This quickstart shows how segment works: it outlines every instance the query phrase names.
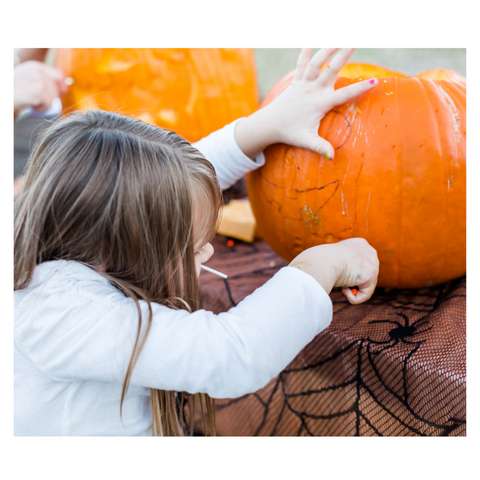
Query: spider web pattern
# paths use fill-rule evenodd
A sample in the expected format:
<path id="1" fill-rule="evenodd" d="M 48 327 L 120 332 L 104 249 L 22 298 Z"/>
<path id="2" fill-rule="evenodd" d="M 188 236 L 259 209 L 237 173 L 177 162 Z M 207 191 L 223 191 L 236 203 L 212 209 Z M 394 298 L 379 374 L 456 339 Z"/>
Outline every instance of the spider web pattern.
<path id="1" fill-rule="evenodd" d="M 339 290 L 332 291 L 333 319 L 329 328 L 320 334 L 275 378 L 257 392 L 235 399 L 217 400 L 217 435 L 254 436 L 425 436 L 466 435 L 466 277 L 439 286 L 417 290 L 393 290 L 388 292 L 379 287 L 369 302 L 356 306 L 350 305 Z M 249 244 L 237 241 L 233 249 L 227 246 L 225 237 L 218 235 L 214 241 L 215 253 L 208 265 L 229 275 L 227 280 L 203 273 L 200 285 L 202 307 L 217 313 L 228 310 L 272 277 L 286 262 L 279 257 L 262 241 Z"/>

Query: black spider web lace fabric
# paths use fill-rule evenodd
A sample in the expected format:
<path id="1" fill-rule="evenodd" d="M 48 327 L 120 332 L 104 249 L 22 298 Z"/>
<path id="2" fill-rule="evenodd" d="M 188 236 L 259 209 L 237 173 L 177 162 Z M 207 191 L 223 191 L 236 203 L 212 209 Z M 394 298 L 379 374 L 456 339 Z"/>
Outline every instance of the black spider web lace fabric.
<path id="1" fill-rule="evenodd" d="M 275 378 L 259 391 L 236 399 L 217 400 L 217 434 L 228 436 L 466 436 L 466 277 L 439 286 L 418 290 L 394 290 L 387 292 L 380 287 L 367 303 L 357 306 L 350 305 L 339 290 L 331 292 L 334 314 L 330 327 L 319 335 Z M 227 280 L 203 272 L 200 284 L 202 308 L 218 313 L 228 310 L 272 277 L 286 262 L 279 257 L 261 240 L 250 245 L 236 240 L 234 248 L 228 248 L 225 237 L 218 235 L 214 241 L 215 253 L 208 265 L 227 274 Z"/>

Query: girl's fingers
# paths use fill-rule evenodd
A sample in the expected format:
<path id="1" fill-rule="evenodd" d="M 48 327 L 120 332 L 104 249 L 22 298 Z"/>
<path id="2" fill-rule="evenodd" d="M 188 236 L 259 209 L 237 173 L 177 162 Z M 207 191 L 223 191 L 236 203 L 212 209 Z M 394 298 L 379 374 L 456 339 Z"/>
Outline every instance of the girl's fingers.
<path id="1" fill-rule="evenodd" d="M 328 49 L 321 49 L 315 54 L 306 68 L 304 78 L 306 80 L 312 81 L 317 79 L 320 73 L 321 68 L 328 59 L 334 52 L 338 50 L 337 48 L 332 48 Z"/>
<path id="2" fill-rule="evenodd" d="M 357 304 L 362 303 L 367 300 L 364 295 L 359 292 L 355 295 L 354 296 L 350 288 L 342 288 L 342 292 L 349 302 L 351 304 Z"/>
<path id="3" fill-rule="evenodd" d="M 331 97 L 331 107 L 343 104 L 368 91 L 374 87 L 378 84 L 378 80 L 374 78 L 360 82 L 358 82 L 334 91 Z"/>
<path id="4" fill-rule="evenodd" d="M 342 287 L 342 292 L 347 299 L 351 304 L 360 304 L 365 302 L 370 299 L 374 292 L 375 287 L 366 289 L 365 291 L 360 290 L 354 295 L 351 288 L 346 287 Z"/>
<path id="5" fill-rule="evenodd" d="M 294 75 L 294 80 L 302 80 L 309 61 L 311 53 L 313 49 L 311 48 L 303 48 L 300 53 L 298 58 L 296 67 Z"/>
<path id="6" fill-rule="evenodd" d="M 352 49 L 343 49 L 336 55 L 322 72 L 318 78 L 319 82 L 324 86 L 333 87 L 334 84 L 339 72 L 347 62 L 352 55 L 355 49 L 351 48 Z"/>
<path id="7" fill-rule="evenodd" d="M 334 156 L 334 151 L 335 153 L 333 146 L 329 142 L 322 138 L 317 135 L 312 135 L 305 143 L 305 147 L 319 154 L 325 156 L 329 160 L 333 160 Z"/>
<path id="8" fill-rule="evenodd" d="M 354 296 L 352 292 L 349 288 L 345 287 L 341 287 L 341 290 L 343 294 L 351 304 L 355 304 L 357 301 L 356 296 Z"/>

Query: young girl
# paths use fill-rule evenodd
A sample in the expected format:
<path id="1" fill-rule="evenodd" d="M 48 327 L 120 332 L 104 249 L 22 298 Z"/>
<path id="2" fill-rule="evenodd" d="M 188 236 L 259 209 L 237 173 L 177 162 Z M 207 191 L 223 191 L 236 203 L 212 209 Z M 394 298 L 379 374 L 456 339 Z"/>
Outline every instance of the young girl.
<path id="1" fill-rule="evenodd" d="M 310 48 L 301 52 L 293 84 L 269 106 L 214 133 L 193 146 L 174 133 L 131 118 L 102 111 L 75 113 L 54 123 L 35 144 L 30 160 L 24 188 L 15 205 L 15 435 L 179 435 L 188 415 L 191 425 L 197 409 L 193 400 L 198 398 L 207 433 L 214 433 L 214 406 L 211 398 L 237 397 L 257 390 L 278 374 L 333 318 L 329 293 L 334 286 L 360 286 L 356 297 L 347 289 L 343 290 L 351 304 L 366 301 L 374 292 L 378 271 L 377 253 L 362 238 L 307 249 L 255 292 L 226 313 L 218 315 L 198 309 L 198 278 L 201 266 L 214 252 L 209 242 L 216 229 L 222 190 L 264 163 L 263 149 L 271 143 L 282 142 L 311 149 L 334 158 L 333 146 L 317 136 L 319 121 L 330 109 L 372 88 L 377 81 L 364 81 L 334 92 L 335 78 L 354 50 L 342 50 L 321 73 L 321 68 L 336 49 L 320 50 L 309 62 Z M 190 403 L 183 409 L 184 396 Z"/>

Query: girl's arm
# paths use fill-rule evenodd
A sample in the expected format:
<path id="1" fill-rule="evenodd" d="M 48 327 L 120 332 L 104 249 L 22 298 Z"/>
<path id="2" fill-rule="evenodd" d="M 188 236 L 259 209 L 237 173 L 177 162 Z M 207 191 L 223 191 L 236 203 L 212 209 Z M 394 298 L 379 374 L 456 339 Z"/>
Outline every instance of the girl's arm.
<path id="1" fill-rule="evenodd" d="M 153 319 L 147 340 L 133 371 L 130 384 L 134 386 L 180 391 L 207 393 L 216 398 L 235 397 L 258 390 L 278 374 L 315 336 L 329 325 L 332 317 L 332 305 L 329 296 L 313 277 L 295 268 L 284 267 L 271 279 L 232 309 L 219 315 L 202 310 L 191 313 L 184 310 L 175 310 L 153 303 Z M 51 378 L 61 382 L 90 381 L 107 382 L 122 385 L 135 341 L 138 325 L 138 314 L 135 304 L 108 283 L 104 277 L 75 262 L 48 262 L 36 267 L 36 273 L 46 281 L 31 290 L 15 292 L 15 342 L 24 355 L 32 360 L 38 368 Z M 148 322 L 148 306 L 141 300 L 143 336 Z M 55 264 L 61 265 L 55 273 Z"/>
<path id="2" fill-rule="evenodd" d="M 153 303 L 153 319 L 148 337 L 131 377 L 131 385 L 169 390 L 207 393 L 216 398 L 235 397 L 256 391 L 281 372 L 312 339 L 329 325 L 332 317 L 332 304 L 328 294 L 334 285 L 359 286 L 360 290 L 353 303 L 360 303 L 372 296 L 378 273 L 378 260 L 375 251 L 363 239 L 351 239 L 335 244 L 318 246 L 305 251 L 268 281 L 229 311 L 218 315 L 202 310 L 191 313 L 184 310 L 175 310 Z M 87 380 L 122 384 L 137 335 L 138 313 L 134 302 L 110 285 L 107 279 L 87 267 L 75 262 L 59 261 L 44 263 L 36 267 L 33 286 L 15 293 L 15 342 L 24 355 L 32 360 L 38 368 L 55 380 L 67 382 Z M 142 336 L 148 324 L 148 306 L 142 300 Z"/>
<path id="3" fill-rule="evenodd" d="M 244 154 L 238 145 L 235 139 L 235 131 L 236 125 L 242 120 L 239 119 L 214 132 L 193 145 L 212 163 L 215 169 L 218 181 L 222 190 L 228 188 L 250 171 L 254 170 L 264 165 L 265 161 L 263 153 L 261 153 L 253 160 Z"/>

